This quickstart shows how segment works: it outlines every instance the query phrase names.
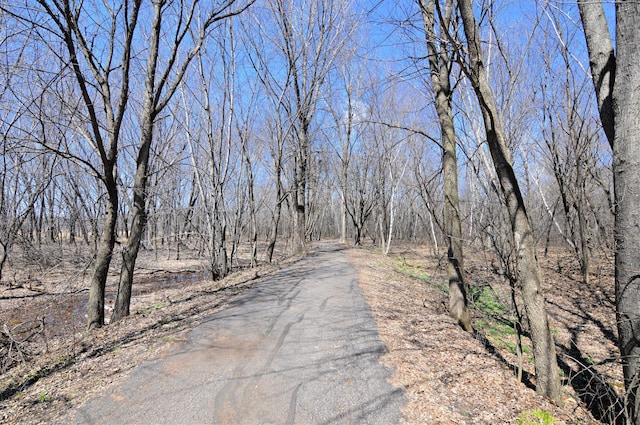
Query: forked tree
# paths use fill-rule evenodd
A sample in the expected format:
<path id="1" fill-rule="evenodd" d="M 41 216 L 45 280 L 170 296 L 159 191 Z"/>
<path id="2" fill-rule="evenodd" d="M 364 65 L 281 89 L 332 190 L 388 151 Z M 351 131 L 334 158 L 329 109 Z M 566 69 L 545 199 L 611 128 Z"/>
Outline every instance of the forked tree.
<path id="1" fill-rule="evenodd" d="M 237 5 L 235 0 L 226 0 L 210 5 L 202 4 L 196 0 L 186 4 L 173 4 L 166 0 L 154 1 L 148 37 L 148 46 L 142 98 L 142 108 L 139 114 L 139 140 L 133 189 L 133 204 L 130 221 L 131 231 L 122 255 L 123 257 L 116 300 L 111 320 L 116 321 L 129 314 L 134 269 L 146 223 L 147 184 L 149 173 L 149 159 L 154 136 L 155 122 L 175 94 L 187 70 L 209 36 L 211 27 L 222 20 L 238 15 L 251 5 L 252 1 Z"/>
<path id="2" fill-rule="evenodd" d="M 84 118 L 74 120 L 78 144 L 91 147 L 91 154 L 86 153 L 82 147 L 72 151 L 70 147 L 44 146 L 49 150 L 83 165 L 102 182 L 106 197 L 105 212 L 100 239 L 98 244 L 89 293 L 87 326 L 91 329 L 104 325 L 105 285 L 115 243 L 119 203 L 116 165 L 118 157 L 122 124 L 129 103 L 131 62 L 134 36 L 141 4 L 140 0 L 125 1 L 113 8 L 105 8 L 92 2 L 78 2 L 70 0 L 36 0 L 25 6 L 10 5 L 8 12 L 36 32 L 40 40 L 59 60 L 59 68 L 62 74 L 70 70 L 81 99 L 80 105 L 73 111 Z M 96 44 L 103 48 L 93 50 Z M 92 159 L 93 154 L 98 157 L 97 161 Z M 96 11 L 103 11 L 103 16 Z"/>

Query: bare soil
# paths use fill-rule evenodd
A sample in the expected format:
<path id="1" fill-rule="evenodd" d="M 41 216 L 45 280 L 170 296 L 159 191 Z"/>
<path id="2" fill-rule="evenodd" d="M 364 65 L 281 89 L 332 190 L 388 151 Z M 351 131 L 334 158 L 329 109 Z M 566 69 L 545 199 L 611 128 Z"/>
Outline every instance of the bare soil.
<path id="1" fill-rule="evenodd" d="M 513 316 L 508 283 L 493 270 L 490 256 L 484 252 L 468 252 L 466 265 L 473 288 L 475 334 L 465 333 L 446 313 L 445 258 L 433 255 L 429 248 L 400 248 L 386 257 L 374 249 L 349 249 L 347 254 L 358 270 L 360 283 L 370 304 L 382 338 L 389 350 L 382 361 L 395 372 L 391 383 L 406 390 L 408 403 L 404 410 L 407 424 L 454 424 L 545 423 L 543 418 L 552 417 L 555 424 L 587 424 L 610 423 L 616 414 L 622 385 L 620 366 L 616 358 L 612 271 L 609 260 L 601 259 L 589 286 L 579 283 L 579 271 L 568 253 L 557 251 L 541 259 L 546 291 L 566 392 L 562 409 L 550 403 L 532 389 L 535 383 L 528 339 L 523 337 L 524 353 L 519 359 L 511 323 Z M 202 259 L 175 260 L 175 254 L 144 252 L 138 264 L 132 303 L 132 315 L 119 322 L 88 333 L 84 328 L 90 261 L 79 252 L 50 247 L 28 258 L 25 254 L 8 267 L 0 287 L 0 423 L 34 424 L 56 422 L 63 414 L 124 377 L 129 370 L 184 338 L 187 332 L 250 285 L 259 285 L 262 278 L 297 259 L 240 271 L 219 282 L 209 281 Z M 117 267 L 116 260 L 108 285 L 108 299 L 113 300 Z M 515 376 L 521 363 L 522 381 Z"/>

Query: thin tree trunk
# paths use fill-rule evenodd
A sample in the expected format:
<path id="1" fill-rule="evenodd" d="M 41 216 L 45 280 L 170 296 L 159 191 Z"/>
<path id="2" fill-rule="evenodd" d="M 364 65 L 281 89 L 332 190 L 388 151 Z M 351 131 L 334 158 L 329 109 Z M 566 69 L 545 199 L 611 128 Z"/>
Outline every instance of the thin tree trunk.
<path id="1" fill-rule="evenodd" d="M 282 141 L 278 141 L 278 146 L 275 161 L 274 168 L 276 183 L 276 203 L 274 207 L 274 212 L 267 250 L 266 254 L 268 262 L 272 262 L 278 235 L 278 229 L 281 215 L 283 198 L 283 191 L 281 175 L 282 173 L 282 163 L 283 145 Z"/>
<path id="2" fill-rule="evenodd" d="M 281 214 L 282 204 L 281 200 L 277 200 L 276 203 L 274 214 L 272 222 L 272 227 L 270 233 L 269 242 L 267 248 L 266 256 L 269 263 L 272 262 L 278 235 L 278 228 Z"/>
<path id="3" fill-rule="evenodd" d="M 550 329 L 546 309 L 546 303 L 540 283 L 541 277 L 535 246 L 535 240 L 519 186 L 511 162 L 510 155 L 503 127 L 483 63 L 482 51 L 471 0 L 459 0 L 460 10 L 467 42 L 470 64 L 469 77 L 480 104 L 486 132 L 487 140 L 506 203 L 511 223 L 517 258 L 518 277 L 522 288 L 523 299 L 529 322 L 535 362 L 537 391 L 559 404 L 562 404 L 562 388 L 560 382 L 554 341 Z"/>
<path id="4" fill-rule="evenodd" d="M 254 190 L 254 179 L 253 170 L 250 158 L 244 142 L 242 148 L 245 158 L 246 167 L 247 173 L 248 197 L 250 218 L 251 224 L 251 267 L 257 267 L 257 250 L 258 230 Z"/>
<path id="5" fill-rule="evenodd" d="M 384 246 L 384 255 L 387 256 L 389 255 L 393 234 L 394 227 L 395 221 L 395 204 L 394 200 L 395 196 L 395 187 L 392 186 L 390 199 L 389 204 L 389 219 L 388 236 L 386 242 Z"/>

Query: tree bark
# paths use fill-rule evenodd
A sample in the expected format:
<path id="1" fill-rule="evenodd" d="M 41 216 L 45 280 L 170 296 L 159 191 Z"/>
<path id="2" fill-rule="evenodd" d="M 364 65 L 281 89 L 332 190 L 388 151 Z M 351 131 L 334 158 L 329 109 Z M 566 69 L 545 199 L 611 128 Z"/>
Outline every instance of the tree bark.
<path id="1" fill-rule="evenodd" d="M 97 249 L 94 269 L 89 290 L 89 297 L 87 309 L 87 327 L 90 329 L 98 328 L 104 326 L 104 312 L 105 290 L 108 273 L 116 238 L 116 226 L 118 214 L 118 193 L 115 179 L 106 178 L 105 183 L 107 190 L 107 200 L 104 223 L 104 228 L 98 244 Z M 111 175 L 114 173 L 107 170 L 107 175 Z"/>
<path id="2" fill-rule="evenodd" d="M 122 254 L 122 263 L 117 294 L 111 321 L 114 322 L 130 314 L 130 303 L 133 280 L 133 276 L 135 265 L 146 223 L 146 189 L 147 183 L 149 154 L 152 137 L 152 130 L 153 124 L 144 119 L 142 124 L 144 127 L 141 140 L 141 146 L 138 155 L 136 172 L 133 191 L 134 199 L 132 211 L 132 217 L 129 237 Z"/>
<path id="3" fill-rule="evenodd" d="M 588 49 L 600 116 L 605 133 L 612 146 L 615 208 L 615 272 L 616 310 L 618 333 L 618 344 L 622 359 L 626 393 L 626 423 L 640 424 L 640 278 L 638 272 L 640 268 L 640 211 L 638 207 L 640 203 L 640 119 L 638 113 L 640 107 L 640 53 L 640 3 L 624 1 L 616 3 L 616 36 L 617 56 L 614 52 L 602 2 L 578 2 Z"/>
<path id="4" fill-rule="evenodd" d="M 133 274 L 140 244 L 146 223 L 146 192 L 150 151 L 153 135 L 154 122 L 157 112 L 155 104 L 156 74 L 159 51 L 159 44 L 162 22 L 162 10 L 164 1 L 154 2 L 154 15 L 151 32 L 145 83 L 144 101 L 141 113 L 140 141 L 136 163 L 136 173 L 134 178 L 132 216 L 129 238 L 122 254 L 122 263 L 117 294 L 111 321 L 114 322 L 130 314 L 130 303 L 133 280 Z"/>
<path id="5" fill-rule="evenodd" d="M 540 283 L 541 279 L 535 246 L 535 240 L 516 176 L 513 169 L 504 129 L 485 70 L 478 31 L 473 11 L 471 0 L 459 0 L 460 10 L 467 42 L 469 58 L 469 76 L 480 105 L 486 132 L 487 140 L 510 218 L 517 259 L 517 269 L 526 311 L 528 316 L 535 361 L 536 377 L 536 390 L 557 403 L 562 405 L 562 390 L 558 370 L 554 341 L 550 329 L 546 309 L 545 301 Z"/>
<path id="6" fill-rule="evenodd" d="M 459 202 L 458 172 L 456 148 L 456 141 L 451 102 L 450 68 L 452 64 L 447 50 L 446 41 L 442 38 L 439 47 L 435 27 L 435 0 L 419 0 L 425 31 L 432 88 L 435 99 L 435 104 L 441 130 L 443 179 L 443 185 L 445 201 L 444 218 L 444 231 L 448 246 L 448 274 L 449 312 L 462 328 L 469 332 L 473 331 L 471 320 L 467 307 L 467 286 L 465 281 L 460 207 Z M 447 0 L 441 25 L 449 26 L 453 5 L 452 0 Z M 448 27 L 442 30 L 447 31 Z"/>
<path id="7" fill-rule="evenodd" d="M 625 1 L 616 3 L 617 24 L 616 35 L 617 50 L 615 84 L 613 88 L 613 106 L 615 129 L 613 148 L 614 191 L 616 200 L 615 227 L 616 252 L 615 257 L 615 275 L 619 345 L 623 363 L 623 371 L 627 393 L 627 401 L 626 406 L 629 423 L 640 424 L 640 249 L 640 145 L 640 76 L 640 6 L 638 2 Z"/>
<path id="8" fill-rule="evenodd" d="M 584 30 L 590 61 L 590 66 L 597 99 L 598 107 L 604 131 L 611 146 L 613 146 L 615 134 L 613 106 L 612 98 L 616 72 L 616 59 L 602 2 L 598 1 L 577 1 L 578 6 Z"/>
<path id="9" fill-rule="evenodd" d="M 299 136 L 298 146 L 296 156 L 296 165 L 294 183 L 294 218 L 293 247 L 294 253 L 305 253 L 306 226 L 306 188 L 308 176 L 307 165 L 308 156 L 306 151 L 308 150 L 305 131 L 303 130 Z"/>

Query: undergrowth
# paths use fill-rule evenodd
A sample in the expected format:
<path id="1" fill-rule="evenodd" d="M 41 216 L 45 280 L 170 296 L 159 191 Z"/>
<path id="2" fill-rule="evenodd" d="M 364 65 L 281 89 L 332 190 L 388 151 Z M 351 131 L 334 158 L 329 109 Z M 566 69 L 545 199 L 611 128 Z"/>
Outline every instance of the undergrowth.
<path id="1" fill-rule="evenodd" d="M 474 327 L 485 335 L 488 340 L 497 348 L 506 350 L 516 356 L 518 355 L 517 334 L 517 321 L 512 307 L 502 300 L 507 296 L 498 293 L 489 285 L 470 285 L 468 297 L 469 301 L 469 307 L 475 317 Z M 426 285 L 444 294 L 448 294 L 448 286 L 434 278 L 419 265 L 411 262 L 406 257 L 400 257 L 395 262 L 394 267 L 396 271 L 404 275 L 421 281 Z M 532 351 L 530 345 L 522 344 L 522 353 L 529 356 L 528 362 L 532 361 Z"/>

